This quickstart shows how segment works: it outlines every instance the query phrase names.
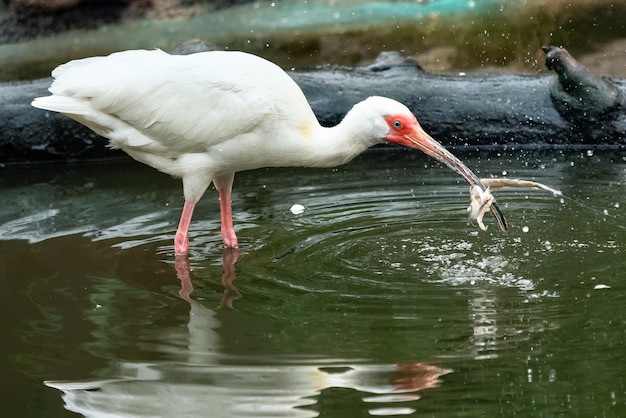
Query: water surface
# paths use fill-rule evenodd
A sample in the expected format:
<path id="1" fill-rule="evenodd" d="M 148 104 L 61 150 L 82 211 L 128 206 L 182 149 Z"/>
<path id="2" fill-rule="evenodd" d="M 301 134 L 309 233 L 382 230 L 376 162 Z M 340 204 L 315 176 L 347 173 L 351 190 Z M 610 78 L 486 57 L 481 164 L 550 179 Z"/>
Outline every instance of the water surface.
<path id="1" fill-rule="evenodd" d="M 211 189 L 199 205 L 192 224 L 190 259 L 173 257 L 173 236 L 183 204 L 180 182 L 132 161 L 3 170 L 0 179 L 0 259 L 1 287 L 0 322 L 4 336 L 0 351 L 6 416 L 198 416 L 225 417 L 394 416 L 481 417 L 624 416 L 626 407 L 623 366 L 625 358 L 624 271 L 626 165 L 624 152 L 590 150 L 541 152 L 510 149 L 494 152 L 455 152 L 481 175 L 533 179 L 563 191 L 563 199 L 541 191 L 518 190 L 495 193 L 512 228 L 502 234 L 491 217 L 487 233 L 467 222 L 468 187 L 453 173 L 416 152 L 373 152 L 337 169 L 263 169 L 236 175 L 233 213 L 242 249 L 237 253 L 221 249 L 217 195 Z M 300 215 L 289 211 L 294 203 L 306 207 Z"/>

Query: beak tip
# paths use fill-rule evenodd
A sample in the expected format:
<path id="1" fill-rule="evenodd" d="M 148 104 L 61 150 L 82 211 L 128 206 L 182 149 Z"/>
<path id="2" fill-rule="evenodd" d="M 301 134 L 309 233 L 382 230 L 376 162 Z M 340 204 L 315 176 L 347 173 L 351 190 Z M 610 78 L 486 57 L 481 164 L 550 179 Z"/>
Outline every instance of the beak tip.
<path id="1" fill-rule="evenodd" d="M 502 232 L 506 232 L 508 229 L 508 224 L 505 217 L 504 216 L 496 202 L 495 203 L 495 199 L 491 207 L 491 210 L 494 215 Z"/>

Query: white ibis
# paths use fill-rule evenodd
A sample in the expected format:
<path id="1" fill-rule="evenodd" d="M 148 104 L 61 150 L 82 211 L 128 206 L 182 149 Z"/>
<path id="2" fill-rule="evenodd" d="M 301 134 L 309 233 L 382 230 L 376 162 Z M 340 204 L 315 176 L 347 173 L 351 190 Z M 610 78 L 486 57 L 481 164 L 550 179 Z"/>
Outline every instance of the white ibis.
<path id="1" fill-rule="evenodd" d="M 241 52 L 211 51 L 182 56 L 168 54 L 160 50 L 131 50 L 108 55 L 71 61 L 56 68 L 52 73 L 54 80 L 49 90 L 53 95 L 34 99 L 34 107 L 63 113 L 110 140 L 109 147 L 122 149 L 135 159 L 168 174 L 182 179 L 185 203 L 174 241 L 176 254 L 188 254 L 188 232 L 195 205 L 212 181 L 219 192 L 221 217 L 221 236 L 226 247 L 239 247 L 232 220 L 231 191 L 235 172 L 263 167 L 286 166 L 330 167 L 348 162 L 372 145 L 388 142 L 419 149 L 455 170 L 470 183 L 486 189 L 474 173 L 423 130 L 407 107 L 389 98 L 371 97 L 355 105 L 337 126 L 330 128 L 320 126 L 300 88 L 279 66 L 257 56 Z M 506 223 L 496 204 L 491 207 L 502 229 L 506 229 Z"/>

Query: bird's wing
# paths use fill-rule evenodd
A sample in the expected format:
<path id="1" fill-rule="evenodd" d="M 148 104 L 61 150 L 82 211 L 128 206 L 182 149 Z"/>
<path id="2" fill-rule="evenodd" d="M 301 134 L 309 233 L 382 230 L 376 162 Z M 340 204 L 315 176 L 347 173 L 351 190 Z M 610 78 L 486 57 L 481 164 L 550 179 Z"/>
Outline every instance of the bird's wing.
<path id="1" fill-rule="evenodd" d="M 41 102 L 39 106 L 71 115 L 97 132 L 111 139 L 113 147 L 146 146 L 172 153 L 191 152 L 202 152 L 228 139 L 244 136 L 254 130 L 262 130 L 264 124 L 276 117 L 275 106 L 283 100 L 292 100 L 295 104 L 286 107 L 297 117 L 311 112 L 302 93 L 293 80 L 276 65 L 253 55 L 231 52 L 211 52 L 175 57 L 159 50 L 149 51 L 127 51 L 104 57 L 96 57 L 73 61 L 58 67 L 53 73 L 55 80 L 50 89 L 54 97 L 61 96 L 65 101 L 59 101 L 56 109 Z"/>

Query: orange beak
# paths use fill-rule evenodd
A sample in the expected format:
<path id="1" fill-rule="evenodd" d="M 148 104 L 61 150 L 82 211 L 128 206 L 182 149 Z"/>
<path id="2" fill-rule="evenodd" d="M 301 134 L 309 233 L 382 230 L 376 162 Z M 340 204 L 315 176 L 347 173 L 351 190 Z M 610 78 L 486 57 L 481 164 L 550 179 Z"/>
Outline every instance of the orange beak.
<path id="1" fill-rule="evenodd" d="M 419 149 L 427 155 L 443 163 L 466 179 L 472 185 L 480 187 L 484 192 L 487 188 L 478 177 L 464 164 L 438 142 L 425 132 L 417 122 L 411 129 L 407 129 L 402 135 L 395 135 L 390 140 L 404 146 Z M 507 231 L 507 223 L 505 218 L 494 199 L 491 210 L 502 231 Z"/>

